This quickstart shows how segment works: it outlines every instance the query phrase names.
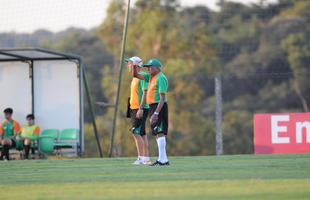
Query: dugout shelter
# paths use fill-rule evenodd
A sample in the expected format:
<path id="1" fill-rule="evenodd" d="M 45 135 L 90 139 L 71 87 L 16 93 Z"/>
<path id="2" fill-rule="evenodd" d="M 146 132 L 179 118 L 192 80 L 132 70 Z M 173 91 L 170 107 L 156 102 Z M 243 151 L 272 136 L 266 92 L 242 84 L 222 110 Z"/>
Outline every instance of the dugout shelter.
<path id="1" fill-rule="evenodd" d="M 14 109 L 14 118 L 22 125 L 26 123 L 25 116 L 32 112 L 36 118 L 36 124 L 40 125 L 41 130 L 50 129 L 56 129 L 60 130 L 67 129 L 78 129 L 78 143 L 77 154 L 82 155 L 84 148 L 84 112 L 83 75 L 84 71 L 81 57 L 77 55 L 63 53 L 37 48 L 28 48 L 26 49 L 0 49 L 0 90 L 1 94 L 0 103 L 0 111 L 2 112 L 6 107 L 10 107 Z M 1 116 L 1 120 L 4 118 Z"/>

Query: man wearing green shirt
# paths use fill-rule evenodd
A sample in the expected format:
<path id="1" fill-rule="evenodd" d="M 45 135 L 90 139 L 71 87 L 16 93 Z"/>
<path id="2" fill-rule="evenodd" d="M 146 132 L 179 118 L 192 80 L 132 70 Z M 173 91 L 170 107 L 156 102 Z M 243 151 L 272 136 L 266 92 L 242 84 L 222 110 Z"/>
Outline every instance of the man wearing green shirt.
<path id="1" fill-rule="evenodd" d="M 158 147 L 158 160 L 151 165 L 154 166 L 166 166 L 170 164 L 167 157 L 166 148 L 166 137 L 168 133 L 168 108 L 167 99 L 168 85 L 168 81 L 166 77 L 162 71 L 162 66 L 161 62 L 157 59 L 150 59 L 148 63 L 143 66 L 148 68 L 149 73 L 142 73 L 144 74 L 138 72 L 137 67 L 134 67 L 133 76 L 139 79 L 149 82 L 147 93 L 146 101 L 150 107 L 149 114 L 152 133 L 156 138 L 157 143 Z"/>
<path id="2" fill-rule="evenodd" d="M 16 135 L 17 137 L 20 133 L 20 127 L 19 123 L 12 118 L 13 114 L 13 109 L 11 108 L 6 108 L 4 111 L 5 121 L 1 124 L 0 125 L 0 137 L 2 146 L 2 151 L 0 156 L 0 160 L 4 160 L 4 156 L 6 160 L 10 160 L 9 154 L 9 150 L 10 148 L 15 146 L 16 144 Z"/>

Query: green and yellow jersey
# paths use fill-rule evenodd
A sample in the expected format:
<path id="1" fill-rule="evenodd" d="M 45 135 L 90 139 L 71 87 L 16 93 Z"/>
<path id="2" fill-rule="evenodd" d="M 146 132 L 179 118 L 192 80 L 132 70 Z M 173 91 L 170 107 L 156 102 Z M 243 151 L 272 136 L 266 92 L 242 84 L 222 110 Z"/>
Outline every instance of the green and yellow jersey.
<path id="1" fill-rule="evenodd" d="M 130 109 L 139 109 L 140 105 L 142 101 L 142 99 L 143 91 L 148 89 L 148 82 L 144 80 L 141 80 L 137 78 L 133 78 L 131 84 L 130 102 Z M 144 108 L 149 108 L 149 105 L 147 104 L 145 104 Z M 145 72 L 141 72 L 142 75 L 146 74 Z"/>
<path id="2" fill-rule="evenodd" d="M 3 122 L 0 126 L 0 135 L 4 137 L 3 138 L 7 139 L 10 138 L 16 134 L 19 134 L 21 130 L 19 123 L 17 121 L 13 120 L 7 121 L 7 120 Z"/>
<path id="3" fill-rule="evenodd" d="M 34 139 L 38 138 L 40 133 L 40 129 L 39 126 L 35 125 L 26 125 L 22 127 L 21 131 L 21 135 L 23 138 L 27 138 Z"/>
<path id="4" fill-rule="evenodd" d="M 143 75 L 146 82 L 149 82 L 148 86 L 147 97 L 146 99 L 148 105 L 149 104 L 159 103 L 160 99 L 160 94 L 166 94 L 168 90 L 168 81 L 165 75 L 161 72 L 156 75 L 157 76 L 151 77 L 151 75 L 146 73 L 144 74 Z M 165 98 L 165 103 L 167 100 L 167 95 Z"/>

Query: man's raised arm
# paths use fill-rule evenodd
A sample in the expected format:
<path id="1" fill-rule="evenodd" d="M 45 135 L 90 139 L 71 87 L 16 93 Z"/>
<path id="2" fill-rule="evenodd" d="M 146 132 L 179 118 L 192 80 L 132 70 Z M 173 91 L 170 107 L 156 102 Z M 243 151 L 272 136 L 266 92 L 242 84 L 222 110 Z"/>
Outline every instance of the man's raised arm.
<path id="1" fill-rule="evenodd" d="M 139 67 L 137 65 L 133 65 L 131 72 L 132 72 L 133 77 L 143 80 L 145 80 L 144 76 L 138 73 L 137 67 Z"/>

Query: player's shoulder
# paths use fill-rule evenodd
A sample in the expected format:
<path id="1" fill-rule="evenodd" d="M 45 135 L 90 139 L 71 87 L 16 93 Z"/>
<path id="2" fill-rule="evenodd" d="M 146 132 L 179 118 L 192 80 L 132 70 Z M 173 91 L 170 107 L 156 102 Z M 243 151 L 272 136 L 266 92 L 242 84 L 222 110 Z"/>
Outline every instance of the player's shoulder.
<path id="1" fill-rule="evenodd" d="M 13 125 L 20 126 L 19 122 L 15 120 L 13 120 Z"/>
<path id="2" fill-rule="evenodd" d="M 162 72 L 160 72 L 157 77 L 157 79 L 162 80 L 168 81 L 167 80 L 167 79 L 166 75 Z"/>
<path id="3" fill-rule="evenodd" d="M 20 123 L 16 120 L 13 120 L 13 123 L 19 124 Z"/>
<path id="4" fill-rule="evenodd" d="M 3 120 L 0 125 L 5 125 L 9 123 L 9 121 L 7 120 Z"/>

